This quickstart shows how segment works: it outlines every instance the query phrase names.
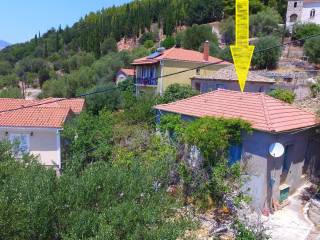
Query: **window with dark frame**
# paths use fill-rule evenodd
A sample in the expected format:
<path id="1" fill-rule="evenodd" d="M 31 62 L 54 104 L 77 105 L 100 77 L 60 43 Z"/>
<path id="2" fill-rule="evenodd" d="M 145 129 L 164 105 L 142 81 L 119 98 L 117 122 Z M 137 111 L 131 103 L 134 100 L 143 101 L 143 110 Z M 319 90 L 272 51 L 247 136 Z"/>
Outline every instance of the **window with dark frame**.
<path id="1" fill-rule="evenodd" d="M 312 9 L 310 12 L 310 18 L 314 18 L 315 16 L 315 9 Z"/>

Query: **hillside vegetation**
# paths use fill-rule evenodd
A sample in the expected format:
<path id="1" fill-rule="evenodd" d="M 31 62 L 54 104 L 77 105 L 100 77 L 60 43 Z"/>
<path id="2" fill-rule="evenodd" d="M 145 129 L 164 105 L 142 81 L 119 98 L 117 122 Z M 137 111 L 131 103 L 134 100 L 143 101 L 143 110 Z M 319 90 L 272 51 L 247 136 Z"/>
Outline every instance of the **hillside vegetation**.
<path id="1" fill-rule="evenodd" d="M 168 39 L 160 44 L 168 48 L 175 45 L 190 49 L 201 50 L 201 44 L 206 40 L 211 40 L 211 55 L 231 61 L 229 48 L 219 49 L 217 38 L 205 24 L 214 21 L 226 20 L 228 24 L 222 24 L 223 36 L 230 45 L 234 40 L 234 26 L 232 18 L 234 14 L 234 1 L 226 0 L 143 0 L 133 2 L 116 7 L 107 8 L 94 13 L 90 13 L 71 26 L 52 28 L 43 34 L 37 33 L 34 38 L 27 42 L 10 46 L 0 52 L 0 89 L 7 88 L 6 92 L 0 90 L 0 96 L 21 97 L 18 90 L 20 81 L 24 82 L 31 87 L 43 87 L 43 94 L 39 97 L 52 96 L 56 97 L 69 96 L 75 96 L 79 93 L 92 88 L 112 82 L 117 71 L 122 67 L 130 67 L 130 63 L 133 59 L 148 54 L 156 48 L 155 43 L 159 41 L 159 34 L 150 28 L 156 24 Z M 278 37 L 282 34 L 277 27 L 283 16 L 283 11 L 277 12 L 286 3 L 282 1 L 256 1 L 250 1 L 250 12 L 254 19 L 253 24 L 250 28 L 252 35 L 260 37 L 275 32 Z M 130 51 L 117 52 L 117 41 L 124 38 L 136 39 L 141 47 Z M 178 26 L 188 26 L 185 31 L 176 32 Z M 269 29 L 260 25 L 265 22 Z M 270 10 L 274 17 L 270 20 Z"/>

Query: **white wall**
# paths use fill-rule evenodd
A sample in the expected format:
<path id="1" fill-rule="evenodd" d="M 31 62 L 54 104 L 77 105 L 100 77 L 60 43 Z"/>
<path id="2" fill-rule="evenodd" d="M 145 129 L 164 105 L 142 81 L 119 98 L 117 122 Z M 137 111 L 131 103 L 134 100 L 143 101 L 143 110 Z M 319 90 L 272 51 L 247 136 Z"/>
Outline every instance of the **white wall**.
<path id="1" fill-rule="evenodd" d="M 29 147 L 30 153 L 38 157 L 40 163 L 46 166 L 51 166 L 61 168 L 61 159 L 60 138 L 60 134 L 58 129 L 43 128 L 44 129 L 38 128 L 0 128 L 0 140 L 7 139 L 12 134 L 24 134 L 29 136 Z M 8 133 L 6 136 L 6 132 Z M 31 136 L 31 132 L 33 133 Z"/>
<path id="2" fill-rule="evenodd" d="M 320 2 L 318 3 L 310 3 L 304 4 L 302 11 L 301 22 L 309 22 L 313 23 L 320 24 Z M 315 17 L 311 19 L 310 18 L 310 13 L 312 9 L 315 9 Z"/>
<path id="3" fill-rule="evenodd" d="M 116 83 L 117 85 L 121 82 L 126 80 L 127 78 L 127 76 L 122 73 L 121 73 L 117 75 L 116 79 Z"/>

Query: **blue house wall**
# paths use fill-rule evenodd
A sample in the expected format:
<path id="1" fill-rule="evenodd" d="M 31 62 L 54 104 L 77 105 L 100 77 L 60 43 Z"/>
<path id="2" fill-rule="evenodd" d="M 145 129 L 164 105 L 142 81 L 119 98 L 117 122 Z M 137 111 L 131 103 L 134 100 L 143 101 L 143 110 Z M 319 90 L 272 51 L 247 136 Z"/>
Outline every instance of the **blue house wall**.
<path id="1" fill-rule="evenodd" d="M 252 134 L 243 134 L 242 139 L 242 154 L 241 159 L 242 163 L 245 167 L 248 180 L 244 188 L 252 198 L 252 206 L 261 210 L 267 207 L 271 207 L 273 201 L 280 202 L 280 188 L 288 186 L 290 195 L 306 181 L 304 170 L 308 168 L 307 164 L 319 164 L 313 167 L 319 167 L 320 143 L 317 139 L 315 128 L 310 129 L 281 133 L 273 133 L 254 130 Z M 272 157 L 269 153 L 269 146 L 274 142 L 279 142 L 289 149 L 286 154 L 278 158 Z M 182 120 L 191 121 L 196 117 L 182 115 Z M 160 120 L 160 111 L 157 112 Z M 167 113 L 161 110 L 162 115 Z M 284 164 L 285 158 L 287 164 Z M 284 167 L 289 169 L 285 171 Z"/>

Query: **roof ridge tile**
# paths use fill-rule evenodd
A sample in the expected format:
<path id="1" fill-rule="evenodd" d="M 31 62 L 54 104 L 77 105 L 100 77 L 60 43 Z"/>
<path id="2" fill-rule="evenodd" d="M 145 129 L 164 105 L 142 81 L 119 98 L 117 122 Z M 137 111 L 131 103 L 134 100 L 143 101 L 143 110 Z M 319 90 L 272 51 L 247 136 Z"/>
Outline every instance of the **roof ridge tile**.
<path id="1" fill-rule="evenodd" d="M 267 104 L 266 106 L 265 96 L 264 94 L 260 94 L 262 102 L 262 106 L 264 115 L 266 120 L 266 124 L 268 128 L 268 129 L 272 131 L 273 130 L 271 126 L 271 122 L 269 113 L 268 108 Z"/>

